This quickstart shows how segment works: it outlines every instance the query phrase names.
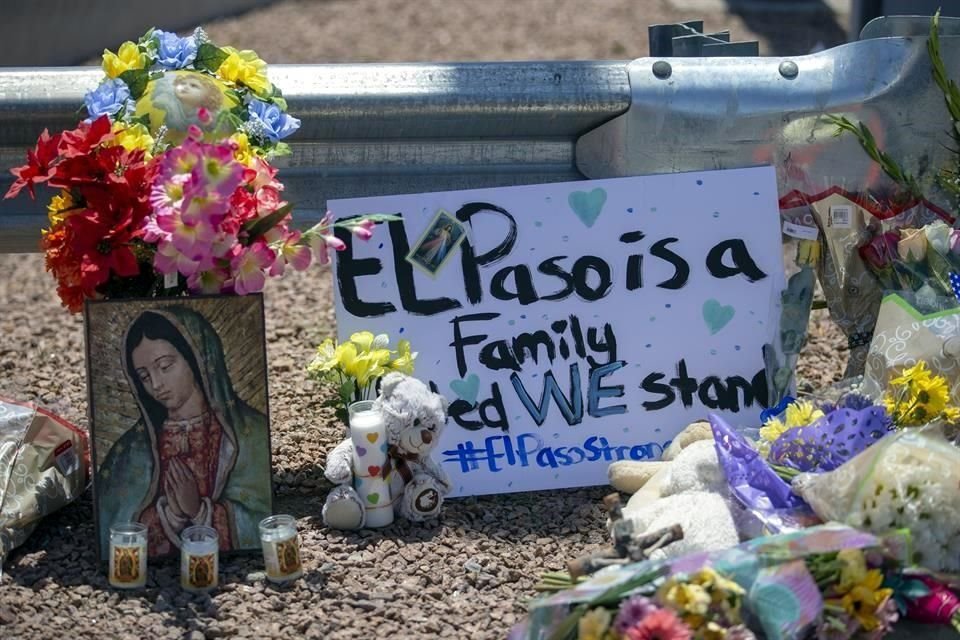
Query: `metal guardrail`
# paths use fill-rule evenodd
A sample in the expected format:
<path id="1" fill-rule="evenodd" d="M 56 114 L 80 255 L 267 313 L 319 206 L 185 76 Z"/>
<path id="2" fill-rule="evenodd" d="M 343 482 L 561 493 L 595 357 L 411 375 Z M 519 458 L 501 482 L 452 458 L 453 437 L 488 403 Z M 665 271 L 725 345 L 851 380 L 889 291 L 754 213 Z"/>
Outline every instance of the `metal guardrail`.
<path id="1" fill-rule="evenodd" d="M 500 186 L 771 163 L 779 167 L 782 192 L 799 186 L 797 180 L 820 182 L 843 180 L 846 186 L 860 187 L 870 163 L 851 138 L 834 139 L 830 128 L 817 124 L 821 113 L 843 112 L 868 121 L 893 154 L 929 184 L 946 151 L 948 118 L 943 102 L 931 80 L 923 37 L 880 37 L 796 58 L 646 58 L 624 61 L 433 64 L 277 65 L 270 67 L 271 80 L 284 89 L 290 108 L 303 122 L 280 172 L 298 224 L 307 225 L 321 218 L 327 200 L 335 198 Z M 83 95 L 102 77 L 98 68 L 0 69 L 0 167 L 18 166 L 42 129 L 58 130 L 75 126 Z M 0 203 L 0 252 L 36 252 L 40 228 L 47 223 L 43 204 L 24 197 Z M 960 37 L 942 37 L 943 54 L 952 77 L 960 77 Z M 4 175 L 0 187 L 4 191 L 12 179 Z"/>

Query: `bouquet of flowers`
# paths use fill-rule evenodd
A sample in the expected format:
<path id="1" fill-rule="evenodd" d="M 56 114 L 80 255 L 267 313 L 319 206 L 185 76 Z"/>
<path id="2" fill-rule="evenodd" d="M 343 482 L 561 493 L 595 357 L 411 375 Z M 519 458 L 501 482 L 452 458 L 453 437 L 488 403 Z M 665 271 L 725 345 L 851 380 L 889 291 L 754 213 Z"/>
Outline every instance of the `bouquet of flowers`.
<path id="1" fill-rule="evenodd" d="M 879 638 L 890 632 L 901 614 L 900 607 L 916 607 L 920 599 L 932 594 L 901 574 L 903 533 L 881 538 L 832 523 L 784 535 L 757 538 L 730 549 L 693 555 L 669 561 L 646 561 L 630 565 L 609 567 L 571 588 L 532 603 L 529 619 L 512 631 L 511 640 L 542 638 L 550 640 L 733 640 L 763 637 L 784 640 L 814 636 L 818 638 Z"/>
<path id="2" fill-rule="evenodd" d="M 327 338 L 317 347 L 316 354 L 307 367 L 308 376 L 316 381 L 333 383 L 337 390 L 337 399 L 332 402 L 338 409 L 338 416 L 346 422 L 346 409 L 354 401 L 375 399 L 377 392 L 377 385 L 381 377 L 391 371 L 412 374 L 417 353 L 412 351 L 410 342 L 402 339 L 398 341 L 396 351 L 390 348 L 389 336 L 385 334 L 376 335 L 367 331 L 353 333 L 348 341 L 339 344 L 332 338 Z"/>
<path id="3" fill-rule="evenodd" d="M 289 150 L 282 140 L 297 130 L 300 121 L 288 115 L 282 93 L 266 79 L 266 64 L 253 52 L 215 46 L 199 28 L 190 38 L 151 29 L 137 43 L 125 42 L 116 53 L 105 51 L 102 65 L 107 77 L 85 97 L 86 118 L 74 129 L 51 135 L 45 130 L 21 167 L 11 170 L 16 179 L 5 196 L 12 199 L 25 189 L 35 198 L 35 187 L 43 183 L 58 190 L 48 204 L 49 227 L 42 234 L 47 269 L 55 276 L 61 301 L 72 313 L 81 310 L 84 299 L 171 295 L 192 292 L 245 294 L 262 290 L 267 276 L 281 276 L 287 267 L 305 270 L 313 258 L 326 263 L 329 249 L 339 250 L 345 246 L 334 234 L 334 226 L 345 227 L 361 238 L 369 238 L 376 216 L 335 223 L 329 212 L 319 224 L 304 232 L 291 228 L 291 205 L 282 199 L 283 186 L 270 159 Z"/>

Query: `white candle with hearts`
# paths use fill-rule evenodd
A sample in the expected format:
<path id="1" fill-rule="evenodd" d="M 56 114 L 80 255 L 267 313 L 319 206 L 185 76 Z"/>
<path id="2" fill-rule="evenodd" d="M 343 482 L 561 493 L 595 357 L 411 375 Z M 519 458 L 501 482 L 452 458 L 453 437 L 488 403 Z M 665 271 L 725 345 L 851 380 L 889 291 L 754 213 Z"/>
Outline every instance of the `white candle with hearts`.
<path id="1" fill-rule="evenodd" d="M 365 527 L 373 528 L 387 526 L 393 522 L 393 504 L 390 496 L 389 475 L 383 472 L 387 463 L 388 446 L 384 422 L 373 401 L 358 401 L 348 407 L 350 433 L 354 453 L 353 458 L 354 486 L 364 506 L 366 514 Z"/>

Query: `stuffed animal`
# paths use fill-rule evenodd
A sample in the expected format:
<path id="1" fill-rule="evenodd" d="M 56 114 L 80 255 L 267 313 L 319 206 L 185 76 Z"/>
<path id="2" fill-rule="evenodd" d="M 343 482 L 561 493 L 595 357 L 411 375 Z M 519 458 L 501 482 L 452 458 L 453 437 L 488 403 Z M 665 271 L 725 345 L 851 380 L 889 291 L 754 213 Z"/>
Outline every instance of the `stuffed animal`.
<path id="1" fill-rule="evenodd" d="M 684 528 L 684 538 L 653 553 L 652 558 L 676 557 L 690 553 L 726 548 L 738 544 L 752 525 L 751 517 L 730 494 L 716 452 L 709 423 L 697 421 L 682 431 L 664 453 L 662 462 L 625 461 L 612 464 L 608 471 L 611 484 L 618 490 L 633 494 L 622 511 L 625 518 L 632 520 L 637 533 L 649 532 L 679 524 Z"/>
<path id="2" fill-rule="evenodd" d="M 415 378 L 398 373 L 389 373 L 382 379 L 380 394 L 374 405 L 384 420 L 387 433 L 390 492 L 396 514 L 412 521 L 422 521 L 437 515 L 441 508 L 444 496 L 450 492 L 451 485 L 446 473 L 430 456 L 437 445 L 446 422 L 447 401 L 442 395 L 432 392 L 427 384 Z M 347 530 L 363 528 L 365 521 L 364 505 L 354 487 L 353 446 L 351 439 L 347 438 L 328 455 L 325 476 L 336 486 L 328 495 L 322 513 L 325 524 L 333 528 Z"/>

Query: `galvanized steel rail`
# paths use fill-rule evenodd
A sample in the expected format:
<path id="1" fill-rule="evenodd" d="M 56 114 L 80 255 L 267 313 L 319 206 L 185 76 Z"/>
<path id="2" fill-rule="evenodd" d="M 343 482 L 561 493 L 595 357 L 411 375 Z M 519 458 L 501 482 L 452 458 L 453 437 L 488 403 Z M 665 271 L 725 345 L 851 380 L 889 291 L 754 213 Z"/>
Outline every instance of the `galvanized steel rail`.
<path id="1" fill-rule="evenodd" d="M 333 198 L 497 186 L 583 179 L 576 167 L 574 150 L 577 137 L 627 110 L 631 101 L 626 61 L 429 64 L 272 65 L 269 78 L 284 90 L 292 113 L 302 119 L 302 127 L 290 141 L 294 154 L 281 162 L 281 177 L 287 189 L 286 197 L 296 205 L 295 220 L 302 226 L 316 221 L 324 214 L 326 201 Z M 42 69 L 6 69 L 0 72 L 0 169 L 19 165 L 43 128 L 53 131 L 75 127 L 84 93 L 96 85 L 103 75 L 97 68 L 50 68 Z M 39 231 L 46 223 L 44 203 L 25 196 L 0 203 L 0 252 L 37 252 Z M 12 179 L 7 173 L 0 182 L 4 192 Z"/>

